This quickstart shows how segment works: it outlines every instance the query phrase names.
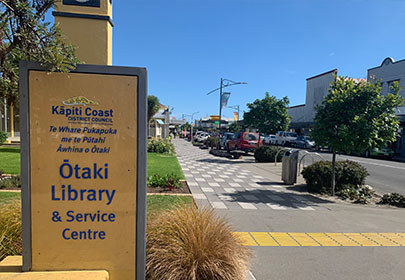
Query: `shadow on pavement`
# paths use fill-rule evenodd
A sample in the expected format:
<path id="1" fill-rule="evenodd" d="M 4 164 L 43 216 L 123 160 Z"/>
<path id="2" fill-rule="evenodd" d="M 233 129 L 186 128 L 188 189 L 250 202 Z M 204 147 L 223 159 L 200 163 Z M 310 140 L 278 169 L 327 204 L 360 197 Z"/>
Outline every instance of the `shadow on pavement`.
<path id="1" fill-rule="evenodd" d="M 269 203 L 291 208 L 298 208 L 304 206 L 317 206 L 321 204 L 331 204 L 335 203 L 335 202 L 315 197 L 309 194 L 301 194 L 287 193 L 279 191 L 273 190 L 260 190 L 257 189 L 253 190 L 249 190 L 237 191 L 233 193 L 227 193 L 227 196 L 229 196 L 233 202 L 245 202 L 253 204 Z"/>
<path id="2" fill-rule="evenodd" d="M 209 158 L 211 159 L 198 159 L 195 161 L 199 162 L 210 163 L 225 164 L 232 165 L 244 163 L 248 163 L 252 161 L 236 160 L 235 161 L 220 159 L 215 159 Z"/>

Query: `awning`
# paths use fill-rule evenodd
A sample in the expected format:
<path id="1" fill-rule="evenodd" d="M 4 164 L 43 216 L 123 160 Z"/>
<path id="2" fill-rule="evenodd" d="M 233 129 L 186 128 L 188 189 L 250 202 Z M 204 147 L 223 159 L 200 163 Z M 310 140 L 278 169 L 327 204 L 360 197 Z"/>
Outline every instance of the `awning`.
<path id="1" fill-rule="evenodd" d="M 158 119 L 156 120 L 158 124 L 164 125 L 164 122 L 162 120 Z"/>

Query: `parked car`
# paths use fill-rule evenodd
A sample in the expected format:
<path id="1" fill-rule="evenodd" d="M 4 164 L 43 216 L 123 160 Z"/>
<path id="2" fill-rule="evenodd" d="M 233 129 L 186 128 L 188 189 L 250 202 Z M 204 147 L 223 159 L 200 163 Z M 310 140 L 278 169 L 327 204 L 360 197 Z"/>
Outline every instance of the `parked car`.
<path id="1" fill-rule="evenodd" d="M 394 155 L 395 153 L 391 148 L 385 147 L 383 148 L 372 148 L 362 153 L 358 153 L 354 152 L 351 153 L 352 155 L 368 157 L 374 157 L 387 158 L 391 159 Z"/>
<path id="2" fill-rule="evenodd" d="M 271 145 L 275 145 L 276 143 L 276 139 L 275 135 L 266 135 L 265 137 L 264 135 L 263 142 L 264 144 Z"/>
<path id="3" fill-rule="evenodd" d="M 193 133 L 192 139 L 193 141 L 197 141 L 198 137 L 201 133 L 204 133 L 204 131 L 195 131 L 197 132 Z"/>
<path id="4" fill-rule="evenodd" d="M 220 148 L 226 148 L 226 144 L 229 139 L 233 136 L 233 133 L 224 133 L 224 134 L 220 139 L 219 144 Z"/>
<path id="5" fill-rule="evenodd" d="M 295 142 L 295 147 L 307 149 L 307 148 L 311 149 L 315 147 L 315 142 L 310 140 L 310 137 L 308 136 L 298 136 Z"/>
<path id="6" fill-rule="evenodd" d="M 258 133 L 246 132 L 237 132 L 239 133 L 234 133 L 232 137 L 226 142 L 226 148 L 228 151 L 237 150 L 241 150 L 247 152 L 253 152 L 257 149 L 259 140 L 259 135 Z M 263 143 L 262 137 L 260 140 L 260 144 L 262 147 Z"/>
<path id="7" fill-rule="evenodd" d="M 195 141 L 201 143 L 203 143 L 207 138 L 208 140 L 209 135 L 210 134 L 206 132 L 202 132 L 198 134 Z"/>
<path id="8" fill-rule="evenodd" d="M 378 148 L 372 148 L 371 150 L 367 151 L 366 152 L 365 156 L 368 157 L 384 157 L 389 158 L 391 159 L 394 155 L 395 153 L 391 148 L 385 147 L 380 149 Z"/>
<path id="9" fill-rule="evenodd" d="M 297 138 L 297 134 L 295 132 L 279 131 L 276 135 L 276 143 L 277 145 L 288 146 L 294 146 Z"/>

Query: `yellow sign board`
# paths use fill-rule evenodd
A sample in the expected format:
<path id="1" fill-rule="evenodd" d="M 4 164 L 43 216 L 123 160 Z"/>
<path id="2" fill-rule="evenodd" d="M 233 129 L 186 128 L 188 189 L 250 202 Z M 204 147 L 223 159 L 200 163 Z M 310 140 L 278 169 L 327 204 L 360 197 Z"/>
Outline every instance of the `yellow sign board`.
<path id="1" fill-rule="evenodd" d="M 210 115 L 210 119 L 213 120 L 218 120 L 219 122 L 220 117 L 219 119 L 219 115 Z"/>
<path id="2" fill-rule="evenodd" d="M 111 280 L 136 279 L 137 247 L 140 241 L 136 236 L 144 236 L 144 225 L 142 225 L 143 235 L 138 232 L 137 219 L 144 220 L 145 209 L 139 210 L 138 202 L 145 206 L 145 201 L 140 201 L 139 190 L 144 194 L 146 185 L 139 185 L 141 176 L 144 183 L 146 161 L 139 161 L 139 145 L 144 146 L 144 141 L 139 141 L 145 132 L 139 130 L 139 95 L 140 77 L 135 75 L 117 75 L 93 73 L 49 73 L 32 69 L 28 74 L 28 132 L 29 151 L 28 174 L 25 179 L 29 190 L 30 207 L 30 249 L 29 256 L 23 255 L 30 261 L 30 271 L 57 270 L 79 270 L 104 269 L 109 271 Z"/>

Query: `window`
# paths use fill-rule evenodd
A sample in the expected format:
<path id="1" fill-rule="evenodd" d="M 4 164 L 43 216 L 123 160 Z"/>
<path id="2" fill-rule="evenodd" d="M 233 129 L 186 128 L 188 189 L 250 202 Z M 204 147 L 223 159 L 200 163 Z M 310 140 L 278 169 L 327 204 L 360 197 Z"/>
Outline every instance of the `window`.
<path id="1" fill-rule="evenodd" d="M 389 81 L 387 82 L 388 84 L 388 93 L 395 93 L 395 92 L 392 87 L 396 81 L 398 84 L 399 85 L 400 80 L 398 79 L 396 80 Z"/>
<path id="2" fill-rule="evenodd" d="M 245 134 L 244 136 L 244 140 L 247 141 L 259 140 L 258 139 L 258 135 L 256 134 Z"/>

